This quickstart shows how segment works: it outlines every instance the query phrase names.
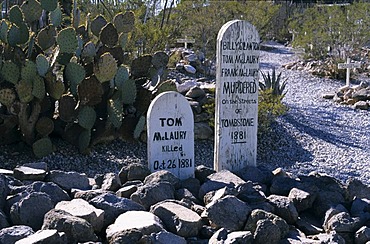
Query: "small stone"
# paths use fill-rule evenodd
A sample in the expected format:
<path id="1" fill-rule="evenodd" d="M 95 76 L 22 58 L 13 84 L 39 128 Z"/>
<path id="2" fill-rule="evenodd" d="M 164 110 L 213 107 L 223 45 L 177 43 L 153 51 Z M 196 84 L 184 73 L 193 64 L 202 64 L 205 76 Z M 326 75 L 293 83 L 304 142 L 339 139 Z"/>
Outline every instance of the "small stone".
<path id="1" fill-rule="evenodd" d="M 209 139 L 213 137 L 213 131 L 212 129 L 207 122 L 197 122 L 199 123 L 194 123 L 194 139 L 197 140 L 205 140 Z"/>
<path id="2" fill-rule="evenodd" d="M 191 65 L 186 65 L 188 64 L 184 65 L 184 67 L 185 71 L 191 74 L 195 74 L 196 73 L 196 69 Z"/>
<path id="3" fill-rule="evenodd" d="M 121 187 L 121 183 L 120 179 L 118 175 L 114 173 L 108 173 L 104 175 L 104 177 L 103 181 L 102 186 L 101 185 L 102 190 L 113 191 L 115 192 L 116 191 Z"/>
<path id="4" fill-rule="evenodd" d="M 326 94 L 322 94 L 322 97 L 325 99 L 333 99 L 335 95 L 334 93 L 324 93 Z"/>
<path id="5" fill-rule="evenodd" d="M 15 244 L 35 244 L 46 243 L 59 244 L 63 244 L 67 242 L 67 239 L 65 234 L 58 231 L 54 229 L 55 230 L 40 230 L 33 234 L 27 237 L 16 242 Z"/>
<path id="6" fill-rule="evenodd" d="M 355 109 L 366 110 L 368 110 L 369 106 L 368 102 L 364 101 L 359 101 L 357 102 L 353 105 L 354 110 Z"/>
<path id="7" fill-rule="evenodd" d="M 186 94 L 185 96 L 191 98 L 196 99 L 202 97 L 204 97 L 206 94 L 204 90 L 197 86 L 195 86 L 191 88 L 190 89 Z"/>
<path id="8" fill-rule="evenodd" d="M 90 186 L 88 177 L 84 174 L 79 173 L 75 172 L 66 172 L 58 170 L 54 170 L 50 171 L 46 178 L 46 181 L 50 181 L 55 183 L 65 190 L 70 192 L 72 188 L 80 189 L 83 190 L 87 190 L 91 189 L 91 186 Z"/>
<path id="9" fill-rule="evenodd" d="M 14 177 L 20 180 L 28 180 L 43 181 L 47 173 L 48 168 L 46 163 L 29 163 L 31 164 L 26 164 L 21 166 L 17 166 L 13 171 L 14 173 Z"/>
<path id="10" fill-rule="evenodd" d="M 126 186 L 119 189 L 116 193 L 117 196 L 120 197 L 126 198 L 130 198 L 133 193 L 137 191 L 138 187 L 137 185 L 128 185 L 130 186 Z"/>
<path id="11" fill-rule="evenodd" d="M 11 227 L 0 229 L 0 243 L 6 244 L 10 243 L 14 243 L 31 235 L 35 233 L 34 232 L 31 227 L 24 225 L 16 225 Z"/>
<path id="12" fill-rule="evenodd" d="M 357 244 L 362 243 L 366 243 L 370 241 L 370 228 L 366 226 L 362 226 L 359 230 L 356 231 L 355 236 L 355 243 Z"/>
<path id="13" fill-rule="evenodd" d="M 140 204 L 146 208 L 144 209 L 148 209 L 153 205 L 159 202 L 169 199 L 174 199 L 175 190 L 173 186 L 170 183 L 166 182 L 158 182 L 160 183 L 155 183 L 138 187 L 137 191 L 131 195 L 131 199 L 139 204 Z"/>
<path id="14" fill-rule="evenodd" d="M 279 216 L 286 220 L 287 224 L 293 224 L 297 221 L 298 217 L 298 212 L 293 203 L 288 197 L 276 195 L 270 195 L 267 199 L 275 208 L 275 213 Z"/>

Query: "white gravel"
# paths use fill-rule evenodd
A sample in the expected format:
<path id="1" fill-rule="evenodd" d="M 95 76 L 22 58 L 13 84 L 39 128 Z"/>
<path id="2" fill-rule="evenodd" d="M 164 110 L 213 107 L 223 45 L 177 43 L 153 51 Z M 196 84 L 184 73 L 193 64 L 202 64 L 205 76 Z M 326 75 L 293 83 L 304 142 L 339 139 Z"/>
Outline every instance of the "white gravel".
<path id="1" fill-rule="evenodd" d="M 282 71 L 282 76 L 288 79 L 287 88 L 288 92 L 284 100 L 289 108 L 288 112 L 273 124 L 271 133 L 265 135 L 258 143 L 258 164 L 272 170 L 280 167 L 294 175 L 306 174 L 312 171 L 316 171 L 336 177 L 342 181 L 346 181 L 349 177 L 354 177 L 370 185 L 370 120 L 369 111 L 354 110 L 348 106 L 343 106 L 321 98 L 322 93 L 332 92 L 345 83 L 338 81 L 318 78 L 304 72 L 282 69 L 281 65 L 297 59 L 296 55 L 289 49 L 282 46 L 276 46 L 276 49 L 268 51 L 261 51 L 261 69 L 267 71 L 276 66 L 278 72 Z M 146 163 L 146 145 L 142 143 L 133 144 L 116 140 L 112 143 L 94 146 L 90 155 L 80 155 L 77 149 L 63 141 L 55 141 L 57 148 L 56 152 L 45 158 L 36 160 L 32 155 L 30 148 L 22 145 L 0 146 L 0 168 L 12 169 L 16 165 L 39 161 L 47 162 L 50 169 L 70 170 L 87 173 L 91 177 L 97 173 L 118 172 L 122 166 L 132 162 Z M 195 163 L 213 166 L 213 141 L 197 141 L 195 145 Z"/>

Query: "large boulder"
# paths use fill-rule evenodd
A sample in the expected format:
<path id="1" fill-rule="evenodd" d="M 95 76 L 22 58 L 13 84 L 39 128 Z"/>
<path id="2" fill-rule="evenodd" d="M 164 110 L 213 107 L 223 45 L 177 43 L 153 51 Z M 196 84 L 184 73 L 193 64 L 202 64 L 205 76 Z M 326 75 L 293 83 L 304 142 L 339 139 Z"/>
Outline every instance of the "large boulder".
<path id="1" fill-rule="evenodd" d="M 83 199 L 74 199 L 70 201 L 63 201 L 58 203 L 55 207 L 55 209 L 63 210 L 76 217 L 79 217 L 86 220 L 87 221 L 91 224 L 96 232 L 100 232 L 103 227 L 104 221 L 104 211 L 96 208 Z"/>
<path id="2" fill-rule="evenodd" d="M 12 244 L 19 240 L 26 238 L 26 237 L 31 235 L 35 233 L 34 232 L 31 227 L 24 225 L 16 225 L 6 228 L 0 229 L 0 243 L 3 244 Z"/>
<path id="3" fill-rule="evenodd" d="M 122 185 L 120 179 L 118 175 L 114 173 L 108 173 L 104 175 L 102 184 L 101 189 L 103 190 L 110 191 L 114 191 L 114 192 L 118 190 Z"/>
<path id="4" fill-rule="evenodd" d="M 164 230 L 157 233 L 152 233 L 150 237 L 152 238 L 150 239 L 152 242 L 153 243 L 164 244 L 168 243 L 185 244 L 187 243 L 186 239 L 173 233 Z"/>
<path id="5" fill-rule="evenodd" d="M 153 205 L 159 202 L 169 199 L 174 199 L 175 190 L 172 184 L 166 181 L 157 183 L 150 184 L 146 184 L 142 186 L 138 187 L 137 191 L 131 195 L 131 199 L 145 207 L 147 210 Z"/>
<path id="6" fill-rule="evenodd" d="M 126 198 L 122 198 L 118 197 L 112 193 L 106 193 L 98 196 L 90 200 L 89 203 L 95 207 L 104 210 L 104 227 L 106 227 L 111 224 L 114 223 L 115 219 L 121 214 L 128 211 L 139 211 L 144 210 L 143 206 L 131 200 Z"/>
<path id="7" fill-rule="evenodd" d="M 44 243 L 45 244 L 49 243 L 56 244 L 64 244 L 68 241 L 66 236 L 64 232 L 59 232 L 56 230 L 40 230 L 35 233 L 26 237 L 16 242 L 15 244 L 40 244 Z"/>
<path id="8" fill-rule="evenodd" d="M 47 194 L 39 192 L 34 192 L 29 194 L 12 205 L 10 212 L 10 217 L 13 224 L 20 225 L 25 225 L 29 226 L 35 230 L 40 229 L 43 223 L 44 215 L 50 210 L 54 207 L 54 206 L 50 198 Z"/>
<path id="9" fill-rule="evenodd" d="M 267 243 L 272 244 L 278 244 L 282 236 L 280 228 L 270 219 L 261 219 L 256 222 L 256 227 L 254 233 L 254 241 L 253 243 L 259 244 L 263 244 Z"/>
<path id="10" fill-rule="evenodd" d="M 24 180 L 28 180 L 43 181 L 46 175 L 48 170 L 48 166 L 45 162 L 41 162 L 39 163 L 33 163 L 25 164 L 21 166 L 17 166 L 17 167 L 13 169 L 13 176 L 18 179 L 24 181 Z"/>
<path id="11" fill-rule="evenodd" d="M 151 174 L 151 173 L 148 167 L 142 164 L 138 163 L 133 163 L 122 168 L 119 173 L 119 176 L 121 183 L 124 183 L 128 181 L 137 180 L 144 181 L 145 177 L 146 177 Z"/>
<path id="12" fill-rule="evenodd" d="M 160 170 L 152 173 L 149 175 L 144 179 L 144 183 L 145 185 L 149 185 L 157 183 L 166 182 L 170 183 L 175 189 L 179 188 L 180 184 L 180 179 L 172 173 L 168 171 L 164 170 Z"/>
<path id="13" fill-rule="evenodd" d="M 183 237 L 188 237 L 197 236 L 199 231 L 202 226 L 202 220 L 200 216 L 195 212 L 181 205 L 176 202 L 169 201 L 165 201 L 156 204 L 151 207 L 150 212 L 156 215 L 162 220 L 166 227 L 169 231 Z"/>
<path id="14" fill-rule="evenodd" d="M 292 188 L 290 192 L 289 193 L 288 197 L 292 202 L 293 200 L 294 205 L 299 213 L 300 212 L 301 212 L 308 209 L 312 207 L 312 205 L 316 198 L 316 194 L 313 194 L 301 189 L 296 188 Z"/>
<path id="15" fill-rule="evenodd" d="M 34 191 L 37 192 L 42 192 L 48 195 L 50 198 L 54 206 L 59 202 L 62 201 L 66 201 L 70 200 L 70 197 L 66 191 L 65 191 L 60 187 L 56 184 L 52 182 L 42 182 L 36 181 L 38 182 L 34 182 L 30 185 L 31 187 L 30 192 Z"/>
<path id="16" fill-rule="evenodd" d="M 211 225 L 217 228 L 225 228 L 232 231 L 236 231 L 243 230 L 244 225 L 246 221 L 251 210 L 247 203 L 240 200 L 234 196 L 226 196 L 224 197 L 213 201 L 206 206 L 206 210 L 203 212 L 202 217 L 207 217 Z"/>
<path id="17" fill-rule="evenodd" d="M 115 238 L 114 237 L 120 236 L 122 239 L 126 235 L 132 235 L 133 230 L 139 231 L 142 235 L 148 235 L 162 231 L 164 228 L 162 223 L 160 219 L 155 215 L 149 212 L 143 211 L 128 211 L 118 216 L 118 217 L 113 224 L 109 225 L 106 231 L 108 241 Z"/>
<path id="18" fill-rule="evenodd" d="M 275 214 L 285 219 L 288 224 L 293 224 L 297 221 L 298 217 L 298 213 L 293 203 L 288 197 L 276 195 L 271 195 L 266 199 L 274 206 L 275 210 Z"/>
<path id="19" fill-rule="evenodd" d="M 97 241 L 98 237 L 94 234 L 94 230 L 91 224 L 82 218 L 76 217 L 62 210 L 53 209 L 45 214 L 44 221 L 42 228 L 44 230 L 51 229 L 55 229 L 59 232 L 65 232 L 68 242 L 68 243 L 83 242 L 93 241 Z"/>
<path id="20" fill-rule="evenodd" d="M 273 178 L 273 176 L 272 172 L 267 170 L 263 168 L 259 168 L 254 166 L 247 166 L 245 167 L 239 171 L 237 173 L 238 176 L 245 181 L 251 181 L 254 183 L 265 184 L 270 185 Z"/>
<path id="21" fill-rule="evenodd" d="M 47 180 L 45 181 L 53 182 L 58 185 L 63 189 L 69 192 L 74 188 L 82 190 L 87 190 L 91 189 L 90 183 L 88 177 L 84 174 L 76 172 L 66 172 L 58 170 L 51 170 L 45 179 Z"/>

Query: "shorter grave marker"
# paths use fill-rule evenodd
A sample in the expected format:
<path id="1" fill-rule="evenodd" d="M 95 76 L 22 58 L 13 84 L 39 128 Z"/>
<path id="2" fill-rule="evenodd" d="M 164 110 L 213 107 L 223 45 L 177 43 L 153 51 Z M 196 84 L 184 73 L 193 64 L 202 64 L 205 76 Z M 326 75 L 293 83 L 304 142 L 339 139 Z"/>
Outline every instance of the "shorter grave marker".
<path id="1" fill-rule="evenodd" d="M 179 93 L 171 91 L 165 92 L 157 96 L 152 102 L 148 110 L 147 116 L 148 154 L 148 162 L 151 172 L 162 170 L 167 170 L 181 179 L 186 179 L 194 176 L 194 123 L 192 110 L 187 100 Z"/>
<path id="2" fill-rule="evenodd" d="M 184 43 L 184 47 L 185 49 L 189 48 L 186 46 L 190 43 L 195 43 L 195 39 L 188 39 L 186 35 L 185 38 L 181 39 L 177 39 L 177 43 Z"/>
<path id="3" fill-rule="evenodd" d="M 350 57 L 349 59 L 348 57 L 346 63 L 339 63 L 338 65 L 338 69 L 347 69 L 346 74 L 346 85 L 349 86 L 350 84 L 350 69 L 359 68 L 361 67 L 360 63 L 351 63 Z"/>

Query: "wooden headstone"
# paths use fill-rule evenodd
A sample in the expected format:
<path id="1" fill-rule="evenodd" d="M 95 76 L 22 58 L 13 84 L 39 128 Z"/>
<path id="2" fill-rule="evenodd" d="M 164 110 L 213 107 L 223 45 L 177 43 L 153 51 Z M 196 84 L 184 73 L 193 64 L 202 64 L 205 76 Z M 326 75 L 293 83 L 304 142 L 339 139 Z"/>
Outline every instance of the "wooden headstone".
<path id="1" fill-rule="evenodd" d="M 216 172 L 224 169 L 236 171 L 248 165 L 256 166 L 257 142 L 258 110 L 259 56 L 259 35 L 255 27 L 246 21 L 235 20 L 227 23 L 221 28 L 218 34 L 217 41 L 216 100 L 215 123 L 215 152 L 214 165 Z"/>
<path id="2" fill-rule="evenodd" d="M 346 63 L 339 63 L 338 65 L 338 69 L 346 69 L 346 85 L 349 86 L 350 86 L 350 69 L 359 68 L 361 67 L 360 63 L 351 63 L 351 59 L 349 58 L 348 57 Z"/>
<path id="3" fill-rule="evenodd" d="M 165 92 L 157 96 L 152 102 L 149 107 L 147 115 L 148 164 L 152 172 L 163 170 L 169 171 L 181 179 L 186 179 L 194 176 L 194 121 L 192 111 L 188 101 L 179 93 L 171 91 Z"/>

